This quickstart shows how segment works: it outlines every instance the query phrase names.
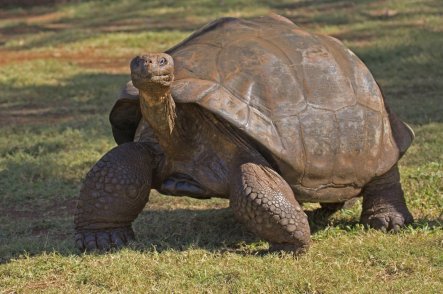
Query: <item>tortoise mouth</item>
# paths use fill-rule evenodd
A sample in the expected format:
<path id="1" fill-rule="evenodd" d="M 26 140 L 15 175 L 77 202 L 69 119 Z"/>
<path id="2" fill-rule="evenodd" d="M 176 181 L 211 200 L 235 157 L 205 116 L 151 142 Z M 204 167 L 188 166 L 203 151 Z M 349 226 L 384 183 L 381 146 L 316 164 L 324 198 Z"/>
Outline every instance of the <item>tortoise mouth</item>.
<path id="1" fill-rule="evenodd" d="M 137 88 L 152 87 L 150 86 L 157 85 L 165 86 L 169 87 L 173 81 L 175 77 L 171 74 L 162 74 L 156 75 L 145 73 L 146 74 L 131 73 L 131 77 L 134 85 Z"/>
<path id="2" fill-rule="evenodd" d="M 159 83 L 166 83 L 170 84 L 173 80 L 173 78 L 174 78 L 172 74 L 163 74 L 159 75 L 153 75 L 150 77 L 150 81 L 152 82 Z"/>

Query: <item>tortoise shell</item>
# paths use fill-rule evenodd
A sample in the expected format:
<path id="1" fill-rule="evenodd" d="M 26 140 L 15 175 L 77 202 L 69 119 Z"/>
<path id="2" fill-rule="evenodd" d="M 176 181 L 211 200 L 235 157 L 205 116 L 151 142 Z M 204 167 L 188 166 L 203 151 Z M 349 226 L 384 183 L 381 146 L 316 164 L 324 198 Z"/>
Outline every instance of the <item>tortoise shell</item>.
<path id="1" fill-rule="evenodd" d="M 172 96 L 177 103 L 196 103 L 237 128 L 261 146 L 277 165 L 280 172 L 294 190 L 301 201 L 330 201 L 344 200 L 359 194 L 362 187 L 374 177 L 385 173 L 399 160 L 399 150 L 393 137 L 388 114 L 379 87 L 363 62 L 339 41 L 331 37 L 306 32 L 284 17 L 274 15 L 250 20 L 231 18 L 222 18 L 207 25 L 176 46 L 165 52 L 173 56 L 175 67 L 175 80 L 172 85 Z M 145 123 L 141 123 L 135 141 L 151 136 Z M 136 101 L 136 93 L 125 98 L 129 101 Z"/>

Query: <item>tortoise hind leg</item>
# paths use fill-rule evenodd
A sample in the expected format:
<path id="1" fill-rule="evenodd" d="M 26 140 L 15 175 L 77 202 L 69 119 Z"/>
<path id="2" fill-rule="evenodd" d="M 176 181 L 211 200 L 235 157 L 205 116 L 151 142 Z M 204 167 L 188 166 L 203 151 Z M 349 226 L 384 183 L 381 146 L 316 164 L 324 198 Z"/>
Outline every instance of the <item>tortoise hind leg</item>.
<path id="1" fill-rule="evenodd" d="M 343 202 L 331 203 L 320 203 L 320 208 L 316 209 L 316 213 L 322 215 L 326 217 L 330 216 L 336 212 L 343 209 L 348 209 L 352 208 L 355 204 L 357 202 L 358 198 L 355 197 L 350 199 Z"/>
<path id="2" fill-rule="evenodd" d="M 361 217 L 361 222 L 367 226 L 385 231 L 398 231 L 402 227 L 413 222 L 413 218 L 406 205 L 403 191 L 400 182 L 400 177 L 397 165 L 395 165 L 385 174 L 374 179 L 363 188 L 363 205 Z"/>
<path id="3" fill-rule="evenodd" d="M 266 165 L 248 162 L 240 165 L 238 169 L 233 174 L 230 197 L 230 204 L 237 219 L 245 224 L 247 228 L 258 235 L 271 243 L 271 250 L 283 250 L 298 253 L 304 251 L 309 247 L 310 239 L 310 230 L 307 217 L 296 200 L 291 189 L 284 179 L 276 172 Z"/>
<path id="4" fill-rule="evenodd" d="M 131 223 L 143 209 L 148 200 L 152 178 L 153 158 L 146 143 L 135 143 L 131 142 L 117 146 L 102 157 L 87 174 L 81 189 L 74 220 L 76 235 L 76 246 L 81 250 L 107 250 L 114 246 L 118 248 L 134 238 L 134 234 L 131 227 Z"/>

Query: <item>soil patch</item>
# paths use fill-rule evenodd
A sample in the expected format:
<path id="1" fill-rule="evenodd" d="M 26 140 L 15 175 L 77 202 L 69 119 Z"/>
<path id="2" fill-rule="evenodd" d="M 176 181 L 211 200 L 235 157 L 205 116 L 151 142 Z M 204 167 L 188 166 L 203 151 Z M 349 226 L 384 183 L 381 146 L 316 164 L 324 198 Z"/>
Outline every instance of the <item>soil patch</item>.
<path id="1" fill-rule="evenodd" d="M 0 56 L 3 56 L 0 60 L 0 67 L 11 63 L 18 63 L 41 59 L 52 59 L 68 61 L 86 68 L 105 70 L 110 73 L 129 73 L 129 62 L 133 56 L 105 56 L 101 53 L 104 49 L 103 48 L 98 50 L 92 49 L 84 50 L 76 52 L 69 52 L 59 49 L 60 50 L 44 51 L 22 51 L 0 50 Z"/>
<path id="2" fill-rule="evenodd" d="M 77 204 L 77 199 L 70 199 L 66 200 L 53 200 L 48 204 L 43 204 L 32 202 L 27 204 L 22 202 L 20 205 L 10 205 L 4 204 L 0 206 L 0 215 L 8 219 L 12 224 L 14 219 L 16 220 L 21 219 L 38 219 L 44 217 L 58 217 L 69 216 L 73 215 Z"/>

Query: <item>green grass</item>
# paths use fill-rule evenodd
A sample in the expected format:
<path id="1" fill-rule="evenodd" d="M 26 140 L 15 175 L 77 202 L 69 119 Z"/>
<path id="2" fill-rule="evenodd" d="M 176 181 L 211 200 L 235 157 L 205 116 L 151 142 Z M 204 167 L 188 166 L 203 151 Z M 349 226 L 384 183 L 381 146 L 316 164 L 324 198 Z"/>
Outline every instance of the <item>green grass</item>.
<path id="1" fill-rule="evenodd" d="M 443 287 L 443 53 L 443 3 L 438 0 L 356 1 L 261 1 L 201 0 L 187 1 L 94 0 L 60 5 L 2 9 L 0 17 L 0 293 L 71 292 L 171 292 L 226 293 L 230 292 L 343 293 L 439 293 Z M 107 117 L 119 89 L 129 78 L 128 61 L 142 51 L 162 51 L 175 44 L 212 19 L 225 15 L 247 17 L 265 14 L 268 10 L 283 14 L 308 30 L 333 35 L 344 41 L 368 66 L 383 88 L 386 98 L 392 109 L 413 126 L 417 139 L 400 163 L 403 186 L 416 223 L 397 234 L 387 234 L 365 229 L 358 224 L 360 205 L 341 211 L 328 220 L 316 219 L 311 211 L 316 205 L 305 206 L 310 216 L 313 243 L 309 253 L 296 258 L 286 255 L 264 254 L 269 245 L 252 234 L 235 221 L 226 200 L 216 199 L 201 201 L 189 198 L 166 197 L 153 191 L 149 204 L 133 225 L 139 239 L 122 251 L 105 254 L 78 254 L 73 245 L 73 213 L 81 180 L 96 160 L 114 145 Z"/>

